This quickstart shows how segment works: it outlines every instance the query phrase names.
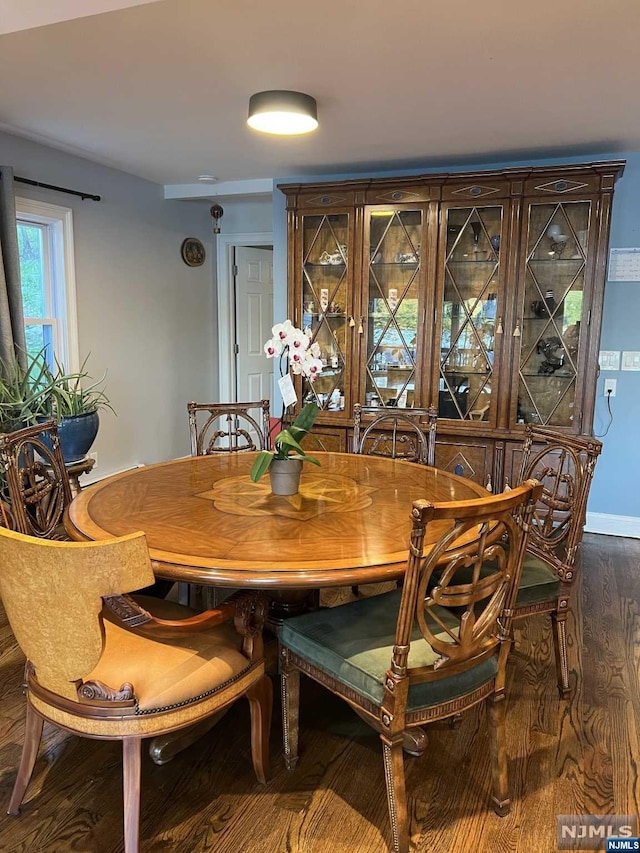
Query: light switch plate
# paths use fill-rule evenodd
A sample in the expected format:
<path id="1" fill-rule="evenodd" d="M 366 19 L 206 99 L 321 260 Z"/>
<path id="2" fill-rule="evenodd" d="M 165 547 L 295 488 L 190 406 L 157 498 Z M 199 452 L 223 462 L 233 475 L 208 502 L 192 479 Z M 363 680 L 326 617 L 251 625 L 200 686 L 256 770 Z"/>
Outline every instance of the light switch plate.
<path id="1" fill-rule="evenodd" d="M 636 351 L 622 351 L 622 364 L 621 369 L 624 371 L 640 371 L 640 352 Z"/>
<path id="2" fill-rule="evenodd" d="M 599 365 L 602 370 L 620 370 L 620 351 L 599 351 Z"/>

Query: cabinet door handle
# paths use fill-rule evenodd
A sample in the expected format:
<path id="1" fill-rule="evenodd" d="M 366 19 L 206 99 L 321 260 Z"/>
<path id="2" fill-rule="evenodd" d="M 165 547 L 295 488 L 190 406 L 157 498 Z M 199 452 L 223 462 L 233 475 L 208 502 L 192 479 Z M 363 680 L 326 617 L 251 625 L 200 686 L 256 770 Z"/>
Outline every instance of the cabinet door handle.
<path id="1" fill-rule="evenodd" d="M 502 316 L 499 316 L 498 319 L 495 334 L 502 334 L 503 332 L 503 325 Z"/>
<path id="2" fill-rule="evenodd" d="M 516 324 L 515 328 L 513 332 L 513 337 L 520 337 L 521 335 L 520 321 L 517 321 Z"/>

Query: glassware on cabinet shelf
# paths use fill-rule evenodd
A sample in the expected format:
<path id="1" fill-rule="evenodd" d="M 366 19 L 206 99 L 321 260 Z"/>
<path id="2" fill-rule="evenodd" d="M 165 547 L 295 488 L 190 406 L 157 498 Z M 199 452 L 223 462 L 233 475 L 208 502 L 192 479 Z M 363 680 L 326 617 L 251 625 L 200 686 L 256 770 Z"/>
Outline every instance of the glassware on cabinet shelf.
<path id="1" fill-rule="evenodd" d="M 440 357 L 439 411 L 441 417 L 459 420 L 490 420 L 491 414 L 495 341 L 498 307 L 500 268 L 499 246 L 503 212 L 501 206 L 473 207 L 452 207 L 447 208 L 446 229 L 446 251 L 444 285 L 441 304 Z"/>
<path id="2" fill-rule="evenodd" d="M 479 241 L 482 228 L 480 222 L 471 222 L 470 224 L 473 234 L 473 251 L 476 255 L 479 250 Z"/>
<path id="3" fill-rule="evenodd" d="M 520 355 L 517 420 L 551 426 L 569 426 L 573 423 L 578 371 L 577 359 L 580 342 L 580 329 L 587 258 L 586 254 L 589 225 L 592 214 L 591 201 L 561 201 L 545 203 L 533 203 L 529 206 L 524 301 Z"/>
<path id="4" fill-rule="evenodd" d="M 345 387 L 345 375 L 349 340 L 347 311 L 349 304 L 350 287 L 347 275 L 349 252 L 349 215 L 345 213 L 302 214 L 300 220 L 302 235 L 302 290 L 303 326 L 310 330 L 312 341 L 319 345 L 325 369 L 312 385 L 307 379 L 302 379 L 302 397 L 305 401 L 314 400 L 322 410 L 344 408 L 344 402 L 340 405 L 340 398 L 345 399 L 341 389 Z"/>
<path id="5" fill-rule="evenodd" d="M 368 221 L 369 253 L 367 307 L 363 330 L 366 335 L 365 400 L 378 399 L 382 405 L 397 405 L 401 399 L 408 407 L 415 401 L 415 351 L 418 326 L 419 283 L 421 264 L 420 256 L 424 213 L 422 209 L 388 209 L 378 208 L 371 211 Z"/>

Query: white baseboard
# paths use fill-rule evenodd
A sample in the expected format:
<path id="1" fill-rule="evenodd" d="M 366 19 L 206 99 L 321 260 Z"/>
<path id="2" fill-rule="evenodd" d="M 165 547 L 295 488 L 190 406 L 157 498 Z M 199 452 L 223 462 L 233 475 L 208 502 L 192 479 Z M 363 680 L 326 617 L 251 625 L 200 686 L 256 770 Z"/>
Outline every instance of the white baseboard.
<path id="1" fill-rule="evenodd" d="M 145 463 L 138 463 L 126 468 L 102 474 L 103 473 L 98 474 L 93 471 L 87 476 L 82 478 L 81 485 L 83 488 L 118 474 L 124 473 L 127 471 L 143 467 L 145 467 Z"/>
<path id="2" fill-rule="evenodd" d="M 81 484 L 82 487 L 91 485 L 107 478 L 132 470 L 144 467 L 148 464 L 155 464 L 153 463 L 137 462 L 126 468 L 113 471 L 106 473 L 96 473 L 94 469 L 87 477 L 83 477 Z M 179 459 L 183 459 L 190 458 L 190 453 L 182 457 L 176 457 Z"/>
<path id="3" fill-rule="evenodd" d="M 585 532 L 632 538 L 640 538 L 640 518 L 631 516 L 624 516 L 592 512 L 587 512 L 586 519 Z"/>

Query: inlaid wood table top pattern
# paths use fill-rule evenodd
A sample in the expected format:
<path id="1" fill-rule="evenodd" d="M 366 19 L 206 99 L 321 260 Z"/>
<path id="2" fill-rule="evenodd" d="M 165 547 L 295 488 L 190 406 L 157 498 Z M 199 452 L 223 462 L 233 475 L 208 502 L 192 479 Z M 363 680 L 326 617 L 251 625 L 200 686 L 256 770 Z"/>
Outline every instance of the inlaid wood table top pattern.
<path id="1" fill-rule="evenodd" d="M 425 499 L 434 501 L 470 499 L 487 493 L 480 485 L 443 471 L 402 461 L 351 454 L 317 453 L 321 466 L 304 465 L 299 495 L 288 497 L 271 495 L 268 476 L 254 484 L 248 475 L 256 454 L 246 453 L 189 458 L 137 469 L 108 479 L 84 490 L 71 504 L 66 524 L 72 538 L 97 539 L 144 530 L 157 574 L 170 579 L 241 587 L 280 588 L 317 587 L 385 580 L 400 576 L 406 563 L 412 500 Z"/>

